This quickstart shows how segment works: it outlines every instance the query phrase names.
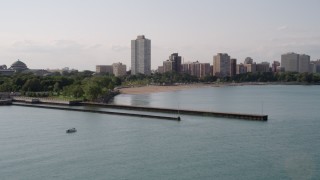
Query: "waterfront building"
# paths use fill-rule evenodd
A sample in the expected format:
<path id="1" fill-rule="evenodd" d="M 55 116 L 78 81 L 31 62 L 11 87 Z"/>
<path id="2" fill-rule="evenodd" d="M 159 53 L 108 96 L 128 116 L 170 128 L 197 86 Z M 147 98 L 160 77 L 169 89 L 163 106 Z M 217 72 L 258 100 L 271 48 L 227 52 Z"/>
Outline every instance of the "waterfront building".
<path id="1" fill-rule="evenodd" d="M 197 60 L 196 62 L 194 62 L 189 65 L 189 69 L 190 75 L 195 76 L 199 78 L 200 78 L 200 64 Z"/>
<path id="2" fill-rule="evenodd" d="M 270 63 L 268 62 L 263 62 L 259 64 L 256 64 L 256 72 L 270 72 Z"/>
<path id="3" fill-rule="evenodd" d="M 181 65 L 181 72 L 192 75 L 193 76 L 197 76 L 195 77 L 201 78 L 210 75 L 212 71 L 211 72 L 211 68 L 210 63 L 201 63 L 198 61 L 194 62 L 191 62 L 185 63 Z"/>
<path id="4" fill-rule="evenodd" d="M 132 40 L 131 43 L 131 74 L 135 75 L 136 74 L 141 74 L 150 75 L 151 73 L 151 40 L 147 39 L 146 39 L 144 35 L 139 35 L 136 40 Z"/>
<path id="5" fill-rule="evenodd" d="M 273 61 L 272 66 L 272 72 L 279 72 L 277 70 L 279 66 L 280 68 L 280 62 L 278 61 Z"/>
<path id="6" fill-rule="evenodd" d="M 170 55 L 168 60 L 163 62 L 163 71 L 166 72 L 175 72 L 180 73 L 181 71 L 181 56 L 178 55 L 178 53 L 174 53 Z"/>
<path id="7" fill-rule="evenodd" d="M 316 60 L 318 61 L 311 61 L 311 65 L 310 63 L 311 69 L 313 71 L 309 71 L 315 73 L 320 73 L 320 60 Z"/>
<path id="8" fill-rule="evenodd" d="M 111 65 L 96 65 L 96 73 L 100 73 L 98 74 L 103 73 L 113 74 L 113 66 Z"/>
<path id="9" fill-rule="evenodd" d="M 236 70 L 236 74 L 243 74 L 247 73 L 246 66 L 244 64 L 240 63 L 241 64 L 237 64 Z"/>
<path id="10" fill-rule="evenodd" d="M 213 60 L 213 64 L 214 68 L 213 69 L 213 75 L 217 76 L 218 77 L 224 77 L 231 76 L 231 63 L 230 56 L 228 54 L 224 53 L 218 53 L 218 54 L 214 56 Z"/>
<path id="11" fill-rule="evenodd" d="M 319 73 L 320 73 L 320 60 L 316 60 L 318 61 L 314 61 L 316 65 L 316 72 Z"/>
<path id="12" fill-rule="evenodd" d="M 203 77 L 211 75 L 212 70 L 210 64 L 211 63 L 200 63 L 200 78 L 204 78 Z"/>
<path id="13" fill-rule="evenodd" d="M 158 68 L 157 72 L 160 73 L 164 73 L 164 69 L 163 66 L 158 66 Z"/>
<path id="14" fill-rule="evenodd" d="M 245 57 L 244 64 L 253 64 L 253 59 L 251 57 L 247 57 L 246 59 Z"/>
<path id="15" fill-rule="evenodd" d="M 309 55 L 292 53 L 286 53 L 288 54 L 283 54 L 281 57 L 281 66 L 284 67 L 285 71 L 288 72 L 298 72 L 300 73 L 309 72 L 310 64 L 310 57 Z"/>
<path id="16" fill-rule="evenodd" d="M 112 66 L 113 70 L 113 74 L 117 77 L 124 76 L 126 75 L 126 65 L 123 64 L 119 62 L 120 63 L 113 63 Z"/>
<path id="17" fill-rule="evenodd" d="M 167 60 L 163 62 L 163 66 L 161 67 L 163 67 L 163 71 L 164 73 L 167 72 L 173 72 L 173 67 L 174 65 L 173 64 L 174 62 Z"/>
<path id="18" fill-rule="evenodd" d="M 310 57 L 309 55 L 301 54 L 300 53 L 299 57 L 298 72 L 301 73 L 309 72 L 310 61 Z"/>
<path id="19" fill-rule="evenodd" d="M 244 64 L 244 65 L 246 69 L 247 73 L 255 73 L 256 71 L 256 63 L 251 63 L 253 64 Z"/>
<path id="20" fill-rule="evenodd" d="M 309 72 L 312 73 L 316 73 L 316 64 L 315 64 L 311 62 L 309 66 Z"/>
<path id="21" fill-rule="evenodd" d="M 230 76 L 232 77 L 236 75 L 237 61 L 236 59 L 230 59 Z"/>
<path id="22" fill-rule="evenodd" d="M 299 54 L 293 53 L 287 53 L 282 55 L 281 56 L 281 67 L 283 67 L 286 72 L 298 72 L 299 68 L 298 69 L 299 63 Z"/>
<path id="23" fill-rule="evenodd" d="M 183 63 L 181 66 L 181 70 L 183 73 L 190 74 L 189 69 L 189 64 L 191 63 Z"/>
<path id="24" fill-rule="evenodd" d="M 247 57 L 246 59 L 245 57 L 244 64 L 245 68 L 247 73 L 255 73 L 256 71 L 256 63 L 254 63 L 252 58 L 251 57 Z"/>

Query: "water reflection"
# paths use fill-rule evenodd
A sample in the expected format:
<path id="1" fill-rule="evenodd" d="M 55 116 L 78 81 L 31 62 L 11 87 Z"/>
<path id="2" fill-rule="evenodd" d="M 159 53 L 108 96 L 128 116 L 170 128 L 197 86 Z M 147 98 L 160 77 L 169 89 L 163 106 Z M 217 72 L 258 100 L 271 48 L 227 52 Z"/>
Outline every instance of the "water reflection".
<path id="1" fill-rule="evenodd" d="M 151 95 L 149 94 L 137 95 L 133 95 L 121 94 L 121 96 L 119 96 L 119 95 L 114 98 L 112 102 L 110 102 L 111 104 L 124 105 L 141 106 L 150 106 L 151 99 Z"/>

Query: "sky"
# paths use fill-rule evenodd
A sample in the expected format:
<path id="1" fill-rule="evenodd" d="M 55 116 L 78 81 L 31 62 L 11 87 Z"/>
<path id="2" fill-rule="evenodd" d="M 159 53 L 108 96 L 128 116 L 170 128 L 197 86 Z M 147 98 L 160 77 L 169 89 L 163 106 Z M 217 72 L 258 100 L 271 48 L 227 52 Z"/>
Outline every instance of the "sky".
<path id="1" fill-rule="evenodd" d="M 183 58 L 184 62 L 192 62 L 196 61 L 212 64 L 214 55 L 218 53 L 228 53 L 232 58 L 236 58 L 238 63 L 243 62 L 246 57 L 252 57 L 257 62 L 280 60 L 281 54 L 292 52 L 311 55 L 311 60 L 320 59 L 320 27 L 319 0 L 182 0 L 0 0 L 0 65 L 4 64 L 10 67 L 12 63 L 19 59 L 32 69 L 54 69 L 67 67 L 82 70 L 95 70 L 95 65 L 109 65 L 117 62 L 121 62 L 127 65 L 128 70 L 131 65 L 131 41 L 139 35 L 144 35 L 151 40 L 151 59 L 152 69 L 155 69 L 173 53 L 179 53 Z"/>

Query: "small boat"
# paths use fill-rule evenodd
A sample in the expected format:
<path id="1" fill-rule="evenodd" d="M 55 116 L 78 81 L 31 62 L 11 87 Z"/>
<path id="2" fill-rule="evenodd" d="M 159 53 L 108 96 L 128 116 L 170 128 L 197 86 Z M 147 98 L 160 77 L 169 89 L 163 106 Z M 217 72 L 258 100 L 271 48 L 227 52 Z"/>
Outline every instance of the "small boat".
<path id="1" fill-rule="evenodd" d="M 73 133 L 78 131 L 74 128 L 69 128 L 71 129 L 66 130 L 66 133 Z"/>

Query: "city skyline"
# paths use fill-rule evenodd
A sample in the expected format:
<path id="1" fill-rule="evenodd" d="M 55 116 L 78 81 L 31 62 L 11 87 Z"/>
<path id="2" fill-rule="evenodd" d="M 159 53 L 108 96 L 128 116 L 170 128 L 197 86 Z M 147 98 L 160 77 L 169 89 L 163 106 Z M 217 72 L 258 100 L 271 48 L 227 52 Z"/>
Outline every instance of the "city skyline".
<path id="1" fill-rule="evenodd" d="M 311 60 L 320 59 L 320 26 L 317 22 L 318 18 L 317 9 L 320 5 L 320 1 L 312 0 L 307 2 L 300 0 L 291 1 L 285 0 L 280 2 L 276 1 L 261 2 L 250 0 L 246 0 L 239 2 L 211 1 L 205 0 L 198 2 L 185 2 L 180 0 L 156 2 L 150 2 L 145 0 L 131 1 L 59 1 L 24 1 L 14 0 L 1 2 L 0 15 L 2 19 L 2 28 L 0 32 L 0 63 L 8 66 L 19 58 L 31 68 L 59 68 L 68 67 L 83 70 L 94 70 L 96 64 L 109 64 L 120 62 L 129 65 L 131 60 L 130 41 L 138 35 L 143 34 L 152 40 L 152 60 L 151 69 L 157 69 L 167 58 L 169 54 L 179 53 L 186 62 L 199 61 L 205 63 L 212 63 L 213 56 L 218 53 L 228 53 L 232 58 L 236 58 L 239 62 L 243 62 L 246 57 L 251 57 L 257 62 L 280 60 L 283 53 L 292 52 L 311 55 Z"/>

